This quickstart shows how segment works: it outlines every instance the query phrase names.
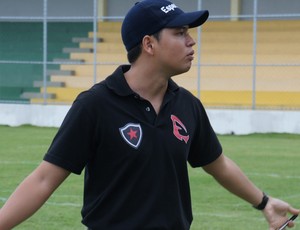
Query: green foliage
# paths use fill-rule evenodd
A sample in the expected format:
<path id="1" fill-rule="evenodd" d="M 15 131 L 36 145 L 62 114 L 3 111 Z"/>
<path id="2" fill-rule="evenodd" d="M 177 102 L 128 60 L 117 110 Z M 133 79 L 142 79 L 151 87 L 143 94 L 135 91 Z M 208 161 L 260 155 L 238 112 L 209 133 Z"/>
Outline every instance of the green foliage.
<path id="1" fill-rule="evenodd" d="M 223 147 L 224 153 L 236 162 L 253 182 L 268 194 L 285 200 L 300 208 L 300 169 L 299 165 L 300 159 L 300 136 L 287 134 L 253 134 L 255 135 L 235 136 L 227 135 L 219 137 Z M 189 168 L 192 194 L 194 219 L 191 230 L 254 230 L 264 230 L 268 228 L 263 216 L 260 212 L 255 210 L 247 203 L 235 197 L 221 187 L 208 175 L 204 173 L 202 169 L 195 169 Z M 0 126 L 0 208 L 16 187 L 41 161 L 57 130 L 56 128 L 44 128 L 28 126 L 16 127 Z M 36 214 L 16 228 L 16 230 L 29 230 L 36 229 L 55 230 L 59 229 L 66 230 L 85 229 L 81 222 L 80 211 L 82 202 L 83 182 L 83 176 L 71 175 L 58 189 L 47 202 Z M 298 225 L 293 229 L 299 229 Z"/>

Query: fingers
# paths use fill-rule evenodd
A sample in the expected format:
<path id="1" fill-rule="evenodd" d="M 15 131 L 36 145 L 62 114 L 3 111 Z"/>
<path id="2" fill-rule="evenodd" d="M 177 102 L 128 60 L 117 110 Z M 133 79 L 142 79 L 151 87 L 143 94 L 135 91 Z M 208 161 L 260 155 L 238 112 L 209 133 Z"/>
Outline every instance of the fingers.
<path id="1" fill-rule="evenodd" d="M 290 228 L 294 227 L 295 225 L 294 221 L 289 221 L 288 225 L 286 225 Z"/>
<path id="2" fill-rule="evenodd" d="M 294 221 L 297 217 L 299 215 L 294 215 L 284 223 L 279 229 L 280 230 L 282 230 L 286 228 L 287 227 L 291 228 L 294 227 Z"/>
<path id="3" fill-rule="evenodd" d="M 294 215 L 299 215 L 300 214 L 300 210 L 298 209 L 296 209 L 291 206 L 289 206 L 288 212 Z"/>

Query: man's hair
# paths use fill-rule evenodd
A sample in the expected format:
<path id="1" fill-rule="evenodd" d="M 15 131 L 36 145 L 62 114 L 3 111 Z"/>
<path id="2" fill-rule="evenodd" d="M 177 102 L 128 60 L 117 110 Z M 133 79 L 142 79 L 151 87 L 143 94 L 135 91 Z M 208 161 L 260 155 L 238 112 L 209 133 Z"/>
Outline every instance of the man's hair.
<path id="1" fill-rule="evenodd" d="M 139 57 L 141 53 L 142 50 L 142 46 L 140 42 L 139 44 L 129 51 L 128 50 L 127 57 L 127 58 L 130 64 L 134 63 Z M 153 34 L 152 35 L 158 42 L 160 39 L 160 32 L 162 31 L 159 31 Z"/>
<path id="2" fill-rule="evenodd" d="M 127 57 L 127 58 L 130 64 L 134 63 L 137 60 L 141 53 L 142 48 L 141 43 L 139 44 L 129 51 L 128 50 Z"/>

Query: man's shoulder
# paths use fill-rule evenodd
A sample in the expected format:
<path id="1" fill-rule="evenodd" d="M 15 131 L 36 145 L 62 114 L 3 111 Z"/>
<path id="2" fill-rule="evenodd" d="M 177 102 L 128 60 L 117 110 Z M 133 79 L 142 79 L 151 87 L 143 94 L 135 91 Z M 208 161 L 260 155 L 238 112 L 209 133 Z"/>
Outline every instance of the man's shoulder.
<path id="1" fill-rule="evenodd" d="M 193 92 L 192 91 L 185 88 L 181 86 L 179 86 L 178 89 L 178 94 L 181 96 L 193 101 L 195 100 L 197 101 L 199 100 L 197 96 L 193 94 Z"/>

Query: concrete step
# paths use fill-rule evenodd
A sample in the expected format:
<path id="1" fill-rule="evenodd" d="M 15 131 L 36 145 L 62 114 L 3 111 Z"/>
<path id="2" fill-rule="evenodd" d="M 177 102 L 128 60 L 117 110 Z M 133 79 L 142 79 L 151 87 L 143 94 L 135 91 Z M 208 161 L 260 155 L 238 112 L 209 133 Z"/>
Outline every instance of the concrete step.
<path id="1" fill-rule="evenodd" d="M 102 39 L 103 37 L 104 43 L 106 42 L 109 42 L 122 43 L 122 40 L 120 32 L 107 32 L 99 31 L 101 32 L 97 32 L 96 37 L 100 37 L 101 35 Z M 93 38 L 94 34 L 94 32 L 89 32 L 88 35 L 89 38 Z"/>
<path id="2" fill-rule="evenodd" d="M 97 62 L 117 62 L 126 63 L 127 61 L 127 57 L 125 52 L 121 53 L 97 53 Z M 71 53 L 70 56 L 73 59 L 82 59 L 86 62 L 90 63 L 94 62 L 94 54 L 92 53 Z"/>
<path id="3" fill-rule="evenodd" d="M 106 42 L 102 43 L 97 43 L 96 45 L 98 54 L 99 53 L 124 53 L 126 52 L 125 47 L 123 44 L 118 42 L 119 43 L 109 42 Z M 81 43 L 80 44 L 80 48 L 85 49 L 92 49 L 94 48 L 94 44 L 93 43 L 89 43 L 83 42 Z"/>
<path id="4" fill-rule="evenodd" d="M 104 22 L 99 22 L 98 25 L 98 31 L 105 31 L 109 32 L 113 31 L 120 32 L 121 30 L 122 22 L 116 21 L 106 21 Z"/>
<path id="5" fill-rule="evenodd" d="M 72 71 L 76 73 L 74 76 L 78 76 L 91 77 L 94 75 L 94 65 L 92 64 L 90 65 L 61 65 L 61 70 L 67 70 Z M 102 77 L 107 76 L 113 73 L 117 67 L 119 65 L 117 64 L 113 64 L 109 65 L 97 65 L 97 70 L 96 68 L 97 74 L 97 76 Z"/>
<path id="6" fill-rule="evenodd" d="M 80 37 L 76 37 L 72 39 L 72 42 L 77 43 L 85 42 L 89 43 L 93 43 L 94 42 L 94 38 L 92 37 L 86 37 L 78 38 Z M 96 40 L 97 43 L 103 42 L 104 40 L 103 38 L 99 37 L 97 37 Z"/>
<path id="7" fill-rule="evenodd" d="M 69 76 L 73 76 L 75 75 L 75 71 L 73 70 L 47 70 L 47 74 L 48 76 L 55 75 Z"/>
<path id="8" fill-rule="evenodd" d="M 72 105 L 73 101 L 68 100 L 62 101 L 64 100 L 51 99 L 47 99 L 46 102 L 47 105 Z M 43 99 L 38 98 L 34 98 L 30 100 L 30 103 L 33 104 L 44 104 L 45 100 Z"/>
<path id="9" fill-rule="evenodd" d="M 29 92 L 26 92 L 22 93 L 20 97 L 24 99 L 28 99 L 41 98 L 39 99 L 44 98 L 45 95 L 43 93 Z M 46 93 L 46 98 L 49 99 L 55 99 L 56 97 L 55 93 Z"/>
<path id="10" fill-rule="evenodd" d="M 63 48 L 63 53 L 92 53 L 93 51 L 93 49 L 91 48 Z"/>
<path id="11" fill-rule="evenodd" d="M 55 94 L 55 99 L 59 101 L 70 101 L 70 102 L 74 100 L 79 93 L 87 89 L 82 87 L 78 88 L 66 88 L 64 87 L 60 88 L 54 87 L 50 87 L 48 88 L 47 89 L 47 93 L 54 94 Z M 41 88 L 41 92 L 45 91 L 43 90 L 45 89 Z"/>
<path id="12" fill-rule="evenodd" d="M 53 62 L 61 64 L 81 64 L 85 62 L 85 60 L 83 59 L 66 59 L 56 58 L 52 60 L 54 61 Z"/>
<path id="13" fill-rule="evenodd" d="M 76 88 L 85 88 L 87 89 L 94 85 L 94 84 L 99 82 L 105 79 L 108 76 L 98 76 L 95 82 L 93 77 L 82 77 L 78 76 L 74 77 L 54 76 L 51 76 L 51 81 L 56 82 L 64 82 L 65 86 L 65 87 Z"/>
<path id="14" fill-rule="evenodd" d="M 47 87 L 65 87 L 65 83 L 63 82 L 55 81 L 57 82 L 47 81 L 46 83 Z M 42 81 L 34 81 L 34 87 L 44 87 L 44 82 Z"/>

